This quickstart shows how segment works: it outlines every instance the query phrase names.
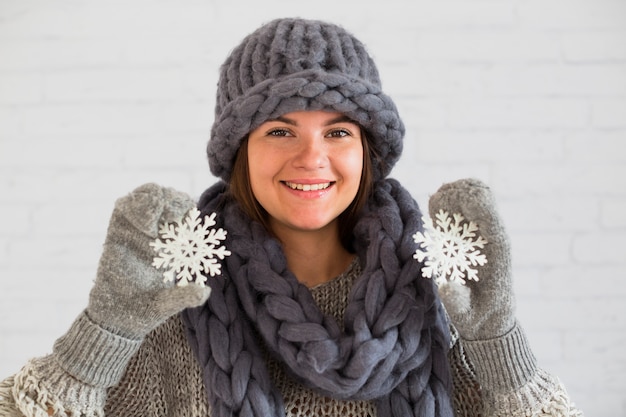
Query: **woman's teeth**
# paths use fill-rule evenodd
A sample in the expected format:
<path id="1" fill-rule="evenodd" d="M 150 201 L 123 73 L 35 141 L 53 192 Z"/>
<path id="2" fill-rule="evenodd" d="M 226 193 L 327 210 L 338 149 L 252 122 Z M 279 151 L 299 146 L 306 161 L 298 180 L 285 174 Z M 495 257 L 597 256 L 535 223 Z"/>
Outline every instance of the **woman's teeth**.
<path id="1" fill-rule="evenodd" d="M 284 183 L 290 188 L 295 190 L 308 191 L 314 191 L 321 190 L 325 189 L 329 187 L 331 183 L 330 182 L 315 184 L 300 184 L 288 182 Z"/>

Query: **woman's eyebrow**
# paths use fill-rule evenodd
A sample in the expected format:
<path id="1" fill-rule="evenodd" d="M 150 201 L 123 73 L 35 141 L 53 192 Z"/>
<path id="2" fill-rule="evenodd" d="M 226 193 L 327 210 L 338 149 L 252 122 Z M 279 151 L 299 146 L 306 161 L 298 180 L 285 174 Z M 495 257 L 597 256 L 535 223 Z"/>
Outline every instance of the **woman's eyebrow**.
<path id="1" fill-rule="evenodd" d="M 357 124 L 353 120 L 348 117 L 344 115 L 341 115 L 337 117 L 330 120 L 325 123 L 325 127 L 326 126 L 338 123 L 342 123 L 346 122 L 348 123 L 352 123 Z"/>
<path id="2" fill-rule="evenodd" d="M 269 122 L 273 122 L 271 121 L 278 122 L 282 122 L 291 125 L 296 126 L 298 125 L 297 121 L 294 120 L 286 117 L 284 116 L 279 116 L 274 119 L 271 119 L 267 121 Z"/>

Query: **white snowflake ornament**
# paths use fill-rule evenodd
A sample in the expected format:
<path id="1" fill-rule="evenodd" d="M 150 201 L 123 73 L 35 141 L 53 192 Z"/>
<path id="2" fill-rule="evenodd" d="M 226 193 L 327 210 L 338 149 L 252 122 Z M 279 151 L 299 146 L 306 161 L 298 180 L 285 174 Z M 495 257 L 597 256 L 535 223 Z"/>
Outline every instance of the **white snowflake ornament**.
<path id="1" fill-rule="evenodd" d="M 149 244 L 157 254 L 152 265 L 158 269 L 165 269 L 163 274 L 165 282 L 175 281 L 178 286 L 185 286 L 192 282 L 202 285 L 206 285 L 206 278 L 204 274 L 208 274 L 212 276 L 221 275 L 221 265 L 216 258 L 222 260 L 232 253 L 224 246 L 220 246 L 228 233 L 221 228 L 217 229 L 210 228 L 216 224 L 215 220 L 216 214 L 214 213 L 201 219 L 199 210 L 194 207 L 187 214 L 182 223 L 161 224 L 159 231 L 160 237 Z"/>
<path id="2" fill-rule="evenodd" d="M 421 274 L 427 278 L 433 278 L 438 286 L 446 282 L 457 282 L 465 285 L 466 279 L 478 281 L 477 271 L 474 267 L 483 265 L 487 263 L 486 256 L 479 251 L 487 244 L 487 240 L 477 233 L 478 227 L 473 221 L 466 222 L 464 217 L 460 214 L 453 214 L 451 218 L 447 212 L 440 210 L 436 215 L 436 226 L 434 226 L 430 218 L 426 216 L 423 217 L 424 225 L 424 232 L 418 232 L 413 235 L 414 241 L 420 245 L 413 257 L 420 262 L 426 260 Z"/>

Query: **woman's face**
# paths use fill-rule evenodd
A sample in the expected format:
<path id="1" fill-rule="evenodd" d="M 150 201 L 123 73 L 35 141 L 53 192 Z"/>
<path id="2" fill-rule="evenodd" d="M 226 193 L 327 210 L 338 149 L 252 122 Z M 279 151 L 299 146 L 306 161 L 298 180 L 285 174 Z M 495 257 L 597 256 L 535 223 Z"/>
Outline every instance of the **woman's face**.
<path id="1" fill-rule="evenodd" d="M 248 140 L 248 159 L 250 183 L 254 196 L 270 216 L 269 223 L 275 233 L 291 231 L 314 231 L 336 226 L 337 217 L 349 206 L 358 191 L 363 167 L 363 147 L 360 127 L 339 113 L 320 111 L 304 111 L 290 113 L 264 123 L 250 133 Z"/>

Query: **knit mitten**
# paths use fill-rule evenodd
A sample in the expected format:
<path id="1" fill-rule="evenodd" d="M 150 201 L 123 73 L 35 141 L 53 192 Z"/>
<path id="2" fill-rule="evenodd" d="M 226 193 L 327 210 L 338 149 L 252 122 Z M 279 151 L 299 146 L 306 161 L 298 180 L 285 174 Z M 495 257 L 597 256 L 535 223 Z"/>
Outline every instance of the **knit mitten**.
<path id="1" fill-rule="evenodd" d="M 487 262 L 476 266 L 478 281 L 467 279 L 464 284 L 457 281 L 447 281 L 439 287 L 439 293 L 454 326 L 458 330 L 466 353 L 474 366 L 477 378 L 483 389 L 492 392 L 514 392 L 535 377 L 537 369 L 536 360 L 531 351 L 523 331 L 515 320 L 515 306 L 511 274 L 510 244 L 502 221 L 498 215 L 493 195 L 486 185 L 476 179 L 463 179 L 443 186 L 429 199 L 429 212 L 434 221 L 436 214 L 442 210 L 450 215 L 462 214 L 465 225 L 472 221 L 477 227 L 476 233 L 487 241 L 481 250 Z"/>
<path id="2" fill-rule="evenodd" d="M 171 282 L 164 282 L 163 272 L 158 270 L 152 265 L 155 253 L 150 243 L 158 237 L 159 225 L 165 223 L 179 222 L 195 204 L 190 197 L 177 191 L 147 183 L 116 202 L 110 222 L 94 285 L 90 293 L 88 307 L 78 318 L 67 333 L 55 343 L 54 353 L 60 366 L 78 380 L 93 386 L 111 386 L 120 379 L 128 362 L 145 336 L 168 318 L 188 307 L 195 307 L 205 302 L 211 292 L 209 287 L 198 285 L 177 286 Z"/>
<path id="3" fill-rule="evenodd" d="M 510 246 L 503 224 L 496 211 L 494 198 L 489 188 L 478 180 L 466 179 L 443 185 L 429 200 L 429 212 L 434 221 L 436 214 L 442 210 L 450 215 L 462 214 L 465 223 L 473 222 L 478 228 L 477 233 L 488 242 L 481 251 L 487 259 L 483 266 L 476 265 L 478 281 L 467 279 L 464 284 L 457 282 L 447 282 L 440 286 L 439 292 L 450 317 L 461 337 L 467 340 L 482 340 L 495 338 L 504 335 L 512 329 L 515 323 L 514 310 L 515 310 L 511 276 Z"/>
<path id="4" fill-rule="evenodd" d="M 449 280 L 440 285 L 439 293 L 453 324 L 461 337 L 460 350 L 471 363 L 477 381 L 481 388 L 482 415 L 495 416 L 558 415 L 583 416 L 569 400 L 565 389 L 556 378 L 539 368 L 521 326 L 516 321 L 511 269 L 510 246 L 502 221 L 497 213 L 494 198 L 488 187 L 480 181 L 472 179 L 463 179 L 443 186 L 429 199 L 429 211 L 434 224 L 441 210 L 451 216 L 458 213 L 464 217 L 463 225 L 475 224 L 477 228 L 474 232 L 488 242 L 481 248 L 487 263 L 480 262 L 475 265 L 478 280 L 466 279 L 464 284 L 458 280 Z"/>

